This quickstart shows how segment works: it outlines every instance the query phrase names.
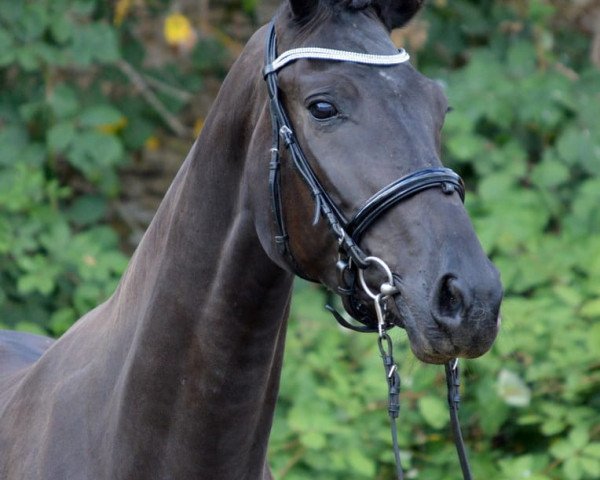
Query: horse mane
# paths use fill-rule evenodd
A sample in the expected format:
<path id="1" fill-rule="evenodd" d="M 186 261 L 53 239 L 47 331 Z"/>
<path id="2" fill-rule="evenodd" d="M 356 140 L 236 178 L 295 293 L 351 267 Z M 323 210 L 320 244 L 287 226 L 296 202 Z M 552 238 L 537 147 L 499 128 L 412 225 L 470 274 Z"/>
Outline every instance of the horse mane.
<path id="1" fill-rule="evenodd" d="M 303 42 L 312 30 L 314 26 L 327 23 L 335 19 L 345 12 L 358 12 L 362 11 L 374 17 L 378 17 L 377 11 L 374 5 L 374 0 L 319 0 L 317 9 L 310 15 L 298 17 L 294 16 L 286 3 L 282 7 L 284 11 L 288 11 L 288 18 L 289 22 L 296 30 L 296 41 Z"/>
<path id="2" fill-rule="evenodd" d="M 345 11 L 353 12 L 366 11 L 367 13 L 379 18 L 389 30 L 401 27 L 410 21 L 410 20 L 420 9 L 424 3 L 424 0 L 407 0 L 403 1 L 395 0 L 314 0 L 312 13 L 294 17 L 290 10 L 290 16 L 293 24 L 301 30 L 310 29 L 310 26 L 331 19 Z M 289 0 L 284 6 L 288 5 L 294 0 Z"/>

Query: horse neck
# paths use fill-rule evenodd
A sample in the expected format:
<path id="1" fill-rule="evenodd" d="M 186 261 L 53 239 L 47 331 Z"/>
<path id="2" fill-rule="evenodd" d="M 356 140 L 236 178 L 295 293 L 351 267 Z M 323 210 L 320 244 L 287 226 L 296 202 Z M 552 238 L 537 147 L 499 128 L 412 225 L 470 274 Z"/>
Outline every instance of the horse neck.
<path id="1" fill-rule="evenodd" d="M 236 79 L 248 75 L 246 62 L 252 61 L 242 57 L 224 84 L 200 138 L 193 147 L 134 256 L 117 292 L 107 304 L 108 316 L 112 318 L 110 335 L 122 348 L 113 352 L 122 364 L 111 406 L 119 412 L 110 425 L 118 441 L 111 443 L 113 465 L 119 465 L 125 475 L 134 471 L 143 479 L 140 468 L 147 469 L 149 479 L 161 470 L 173 478 L 260 478 L 265 467 L 266 449 L 278 387 L 292 278 L 272 263 L 260 245 L 249 203 L 252 180 L 248 178 L 248 145 L 259 115 L 264 115 L 264 108 L 254 108 L 248 100 L 253 83 L 242 89 Z"/>

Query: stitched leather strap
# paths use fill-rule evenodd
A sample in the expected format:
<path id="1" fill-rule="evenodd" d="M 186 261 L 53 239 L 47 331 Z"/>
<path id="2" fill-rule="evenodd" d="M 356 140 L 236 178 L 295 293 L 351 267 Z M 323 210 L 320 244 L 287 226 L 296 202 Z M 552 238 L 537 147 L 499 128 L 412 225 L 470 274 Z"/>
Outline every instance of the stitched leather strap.
<path id="1" fill-rule="evenodd" d="M 400 202 L 422 191 L 430 188 L 439 187 L 446 193 L 458 192 L 463 202 L 465 195 L 464 184 L 461 178 L 449 168 L 429 168 L 427 169 L 419 170 L 397 180 L 384 188 L 371 197 L 355 214 L 346 226 L 347 232 L 358 242 L 365 230 L 369 228 L 374 221 L 380 217 L 388 210 Z"/>

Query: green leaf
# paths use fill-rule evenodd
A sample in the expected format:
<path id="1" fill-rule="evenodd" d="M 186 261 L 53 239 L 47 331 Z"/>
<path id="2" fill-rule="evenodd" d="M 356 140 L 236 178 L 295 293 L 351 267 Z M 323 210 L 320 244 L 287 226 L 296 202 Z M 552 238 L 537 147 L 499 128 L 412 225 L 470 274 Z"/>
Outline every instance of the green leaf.
<path id="1" fill-rule="evenodd" d="M 124 116 L 114 107 L 107 104 L 95 105 L 84 110 L 79 117 L 79 124 L 83 127 L 96 127 L 118 123 Z"/>
<path id="2" fill-rule="evenodd" d="M 569 227 L 573 232 L 580 233 L 589 233 L 600 232 L 600 211 L 597 207 L 600 201 L 600 179 L 594 178 L 580 183 L 577 190 L 574 194 L 571 206 L 571 214 L 564 221 L 565 225 Z M 588 257 L 587 261 L 591 261 Z"/>
<path id="3" fill-rule="evenodd" d="M 499 461 L 502 474 L 502 480 L 516 480 L 520 479 L 535 480 L 540 480 L 548 478 L 535 472 L 540 469 L 541 469 L 543 457 L 526 454 L 527 455 L 518 456 L 514 458 L 506 458 Z M 494 474 L 492 478 L 496 477 L 495 471 Z"/>
<path id="4" fill-rule="evenodd" d="M 75 114 L 79 107 L 79 105 L 75 91 L 70 87 L 64 84 L 59 84 L 51 91 L 48 100 L 49 105 L 56 117 L 60 119 L 69 117 Z"/>
<path id="5" fill-rule="evenodd" d="M 461 135 L 454 135 L 447 140 L 446 144 L 450 153 L 454 159 L 465 162 L 473 161 L 484 153 L 486 146 L 486 142 L 480 137 L 475 134 L 463 134 Z"/>
<path id="6" fill-rule="evenodd" d="M 51 293 L 55 286 L 54 279 L 49 276 L 36 272 L 37 273 L 26 274 L 19 277 L 17 284 L 18 291 L 22 294 L 27 294 L 35 292 L 39 292 L 43 295 L 47 295 Z"/>
<path id="7" fill-rule="evenodd" d="M 73 122 L 69 121 L 65 121 L 54 125 L 48 130 L 47 137 L 47 141 L 49 149 L 54 152 L 66 150 L 75 136 L 75 128 Z"/>
<path id="8" fill-rule="evenodd" d="M 22 149 L 20 153 L 15 160 L 21 164 L 28 167 L 40 168 L 43 167 L 46 156 L 43 144 L 34 143 L 30 143 Z"/>
<path id="9" fill-rule="evenodd" d="M 592 458 L 580 457 L 579 460 L 584 471 L 592 478 L 600 478 L 600 461 L 596 459 Z"/>
<path id="10" fill-rule="evenodd" d="M 64 14 L 62 15 L 56 15 L 52 20 L 50 24 L 50 30 L 54 39 L 61 44 L 66 42 L 72 38 L 73 32 L 73 25 L 70 18 Z"/>
<path id="11" fill-rule="evenodd" d="M 70 149 L 67 153 L 67 157 L 73 166 L 77 168 L 85 174 L 90 180 L 95 181 L 100 180 L 101 174 L 105 169 L 118 163 L 123 158 L 123 147 L 121 142 L 113 135 L 104 134 L 93 130 L 84 132 L 76 136 L 73 141 Z"/>
<path id="12" fill-rule="evenodd" d="M 548 436 L 552 436 L 557 434 L 563 431 L 567 426 L 565 422 L 561 420 L 557 419 L 550 419 L 552 420 L 545 421 L 542 425 L 541 430 L 544 435 Z"/>
<path id="13" fill-rule="evenodd" d="M 573 126 L 566 129 L 557 142 L 557 151 L 561 158 L 570 165 L 577 165 L 583 168 L 590 173 L 596 173 L 600 165 L 600 148 L 596 138 L 592 135 L 591 131 L 586 129 L 582 130 L 577 127 Z"/>
<path id="14" fill-rule="evenodd" d="M 552 188 L 560 185 L 566 182 L 570 176 L 570 171 L 564 164 L 552 154 L 552 151 L 547 151 L 542 162 L 535 166 L 531 175 L 532 181 L 541 188 Z"/>
<path id="15" fill-rule="evenodd" d="M 131 117 L 127 113 L 127 123 L 122 134 L 125 145 L 130 150 L 137 150 L 142 148 L 149 137 L 151 137 L 155 129 L 154 125 L 146 119 L 137 114 Z"/>
<path id="16" fill-rule="evenodd" d="M 502 426 L 510 417 L 510 410 L 502 398 L 499 397 L 494 387 L 494 382 L 492 378 L 485 378 L 480 381 L 476 387 L 477 397 L 477 403 L 478 409 L 485 410 L 493 410 L 495 415 L 483 415 L 479 421 L 480 428 L 485 432 L 486 436 L 493 436 L 499 432 Z"/>
<path id="17" fill-rule="evenodd" d="M 311 408 L 309 406 L 297 401 L 290 411 L 288 420 L 290 427 L 299 432 L 316 431 L 324 432 L 335 431 L 337 427 L 335 420 L 326 406 L 319 402 Z"/>
<path id="18" fill-rule="evenodd" d="M 22 149 L 28 145 L 28 138 L 27 131 L 20 125 L 8 125 L 0 129 L 0 166 L 10 166 L 15 163 Z"/>
<path id="19" fill-rule="evenodd" d="M 511 74 L 520 77 L 531 75 L 536 69 L 537 56 L 534 45 L 530 42 L 520 41 L 515 43 L 509 48 L 507 56 L 507 66 Z"/>
<path id="20" fill-rule="evenodd" d="M 523 407 L 528 406 L 531 400 L 531 391 L 522 379 L 515 373 L 506 369 L 502 369 L 499 374 L 497 382 L 497 390 L 499 395 L 509 405 L 517 407 Z"/>
<path id="21" fill-rule="evenodd" d="M 583 454 L 597 459 L 600 459 L 600 442 L 594 442 L 585 446 L 583 450 L 582 451 Z"/>
<path id="22" fill-rule="evenodd" d="M 0 2 L 0 18 L 4 19 L 8 25 L 16 24 L 24 16 L 25 2 L 8 2 Z"/>
<path id="23" fill-rule="evenodd" d="M 587 426 L 578 426 L 572 430 L 569 434 L 569 440 L 571 444 L 575 449 L 579 450 L 588 444 L 589 440 L 589 435 L 587 430 Z"/>
<path id="24" fill-rule="evenodd" d="M 447 405 L 438 396 L 423 396 L 418 401 L 419 412 L 427 423 L 433 428 L 438 429 L 445 427 L 449 420 Z"/>
<path id="25" fill-rule="evenodd" d="M 81 315 L 84 314 L 106 299 L 106 294 L 99 285 L 91 284 L 83 284 L 78 286 L 73 296 L 73 303 L 77 312 Z"/>
<path id="26" fill-rule="evenodd" d="M 0 254 L 6 253 L 10 250 L 12 243 L 14 240 L 12 229 L 8 219 L 3 216 L 0 216 Z"/>
<path id="27" fill-rule="evenodd" d="M 309 449 L 313 449 L 320 450 L 326 446 L 326 439 L 325 435 L 321 432 L 316 431 L 308 431 L 300 433 L 300 439 L 303 445 Z"/>
<path id="28" fill-rule="evenodd" d="M 47 332 L 37 324 L 32 322 L 26 321 L 20 321 L 14 326 L 15 330 L 40 335 L 47 335 Z"/>
<path id="29" fill-rule="evenodd" d="M 15 53 L 13 45 L 13 39 L 9 32 L 4 29 L 0 26 L 0 66 L 4 66 L 8 65 L 14 61 L 15 57 Z"/>
<path id="30" fill-rule="evenodd" d="M 39 52 L 36 44 L 29 44 L 20 47 L 16 49 L 16 60 L 19 65 L 26 71 L 30 72 L 36 70 L 40 65 Z"/>
<path id="31" fill-rule="evenodd" d="M 592 326 L 588 332 L 587 336 L 588 348 L 590 352 L 595 350 L 600 343 L 600 323 L 597 323 Z"/>
<path id="32" fill-rule="evenodd" d="M 60 309 L 53 313 L 50 319 L 49 325 L 52 332 L 54 336 L 59 336 L 65 333 L 68 329 L 77 319 L 77 314 L 73 309 L 69 307 L 65 307 Z"/>
<path id="33" fill-rule="evenodd" d="M 600 298 L 596 298 L 585 303 L 582 307 L 580 311 L 581 315 L 585 317 L 591 318 L 600 317 Z"/>
<path id="34" fill-rule="evenodd" d="M 78 25 L 73 32 L 72 58 L 73 62 L 79 65 L 86 66 L 95 61 L 104 62 L 112 62 L 118 60 L 120 57 L 116 32 L 110 25 L 103 23 L 92 23 L 90 24 Z"/>
<path id="35" fill-rule="evenodd" d="M 20 24 L 18 29 L 20 37 L 26 42 L 30 42 L 41 37 L 43 33 L 44 33 L 48 23 L 48 17 L 46 7 L 42 4 L 28 3 L 24 13 L 20 19 Z"/>
<path id="36" fill-rule="evenodd" d="M 93 13 L 96 6 L 96 0 L 74 0 L 72 3 L 72 8 L 73 12 L 80 16 L 89 16 Z"/>
<path id="37" fill-rule="evenodd" d="M 552 444 L 550 448 L 550 452 L 554 457 L 558 459 L 563 460 L 573 457 L 576 453 L 576 448 L 567 441 L 565 440 L 559 440 Z"/>
<path id="38" fill-rule="evenodd" d="M 107 203 L 105 197 L 94 195 L 86 195 L 76 199 L 67 212 L 68 218 L 78 225 L 82 226 L 91 225 L 98 223 L 103 219 L 107 212 Z"/>
<path id="39" fill-rule="evenodd" d="M 531 0 L 528 2 L 529 14 L 532 20 L 542 23 L 548 21 L 556 11 L 556 7 L 554 5 L 550 4 L 543 0 Z"/>
<path id="40" fill-rule="evenodd" d="M 44 194 L 44 178 L 42 172 L 33 170 L 22 163 L 17 163 L 14 168 L 4 172 L 0 177 L 0 205 L 10 212 L 17 212 L 29 210 L 38 202 L 40 202 Z"/>
<path id="41" fill-rule="evenodd" d="M 577 457 L 570 457 L 572 458 L 567 458 L 563 464 L 563 471 L 565 475 L 565 480 L 580 480 L 584 474 L 583 467 L 579 458 Z"/>
<path id="42" fill-rule="evenodd" d="M 363 475 L 368 478 L 373 478 L 376 470 L 375 465 L 373 459 L 369 458 L 363 454 L 361 450 L 355 449 L 348 453 L 348 461 L 350 465 L 352 470 L 358 474 Z"/>

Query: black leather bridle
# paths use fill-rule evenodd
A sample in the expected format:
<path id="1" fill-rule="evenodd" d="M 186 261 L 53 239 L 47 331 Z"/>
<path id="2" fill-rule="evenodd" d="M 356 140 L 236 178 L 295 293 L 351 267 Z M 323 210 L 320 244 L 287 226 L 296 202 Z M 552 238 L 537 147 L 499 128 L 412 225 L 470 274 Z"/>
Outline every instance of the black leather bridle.
<path id="1" fill-rule="evenodd" d="M 302 270 L 291 252 L 288 235 L 283 215 L 280 181 L 280 144 L 282 140 L 292 158 L 293 165 L 309 189 L 315 203 L 314 225 L 323 217 L 338 243 L 338 261 L 336 266 L 338 274 L 337 292 L 341 297 L 346 309 L 361 325 L 357 325 L 348 321 L 332 307 L 327 306 L 341 325 L 359 332 L 379 332 L 379 343 L 389 388 L 389 408 L 398 478 L 403 479 L 398 447 L 395 421 L 399 412 L 398 400 L 400 380 L 392 352 L 392 344 L 386 330 L 395 326 L 387 318 L 380 300 L 398 293 L 392 274 L 382 260 L 367 255 L 359 245 L 361 237 L 385 212 L 409 197 L 430 188 L 441 188 L 445 194 L 458 193 L 463 202 L 465 194 L 464 184 L 460 176 L 450 169 L 441 167 L 420 169 L 391 183 L 371 197 L 348 220 L 323 187 L 297 141 L 292 125 L 280 100 L 276 69 L 273 65 L 277 58 L 275 23 L 271 22 L 268 29 L 265 53 L 265 66 L 263 73 L 268 89 L 273 141 L 271 151 L 269 181 L 272 210 L 275 222 L 275 242 L 279 252 L 298 276 L 313 281 Z M 457 416 L 458 402 L 458 362 L 454 360 L 446 364 L 446 371 L 451 421 L 464 479 L 469 480 L 471 476 Z M 389 280 L 381 286 L 381 294 L 371 294 L 362 277 L 364 271 L 374 263 L 383 264 Z M 356 296 L 359 276 L 363 283 L 363 287 L 375 301 L 376 317 Z M 326 58 L 300 56 L 297 58 Z"/>
<path id="2" fill-rule="evenodd" d="M 365 260 L 368 256 L 359 246 L 360 239 L 368 228 L 387 211 L 402 201 L 424 190 L 437 187 L 447 194 L 458 193 L 463 201 L 465 193 L 463 181 L 455 172 L 447 168 L 427 168 L 416 171 L 389 184 L 370 198 L 348 220 L 332 200 L 322 185 L 298 143 L 291 124 L 279 97 L 277 73 L 270 68 L 277 56 L 275 25 L 271 23 L 267 37 L 264 75 L 270 99 L 270 109 L 273 141 L 272 145 L 269 180 L 272 212 L 274 216 L 276 233 L 274 238 L 280 254 L 286 259 L 292 269 L 298 276 L 313 281 L 302 270 L 294 258 L 289 243 L 289 239 L 283 215 L 280 187 L 280 142 L 282 141 L 290 153 L 295 168 L 308 187 L 315 203 L 314 224 L 323 216 L 339 244 L 338 283 L 337 293 L 341 295 L 346 308 L 363 326 L 351 325 L 339 315 L 335 315 L 338 320 L 344 322 L 344 326 L 360 331 L 378 331 L 374 319 L 355 297 L 357 269 L 365 269 L 369 265 Z"/>

